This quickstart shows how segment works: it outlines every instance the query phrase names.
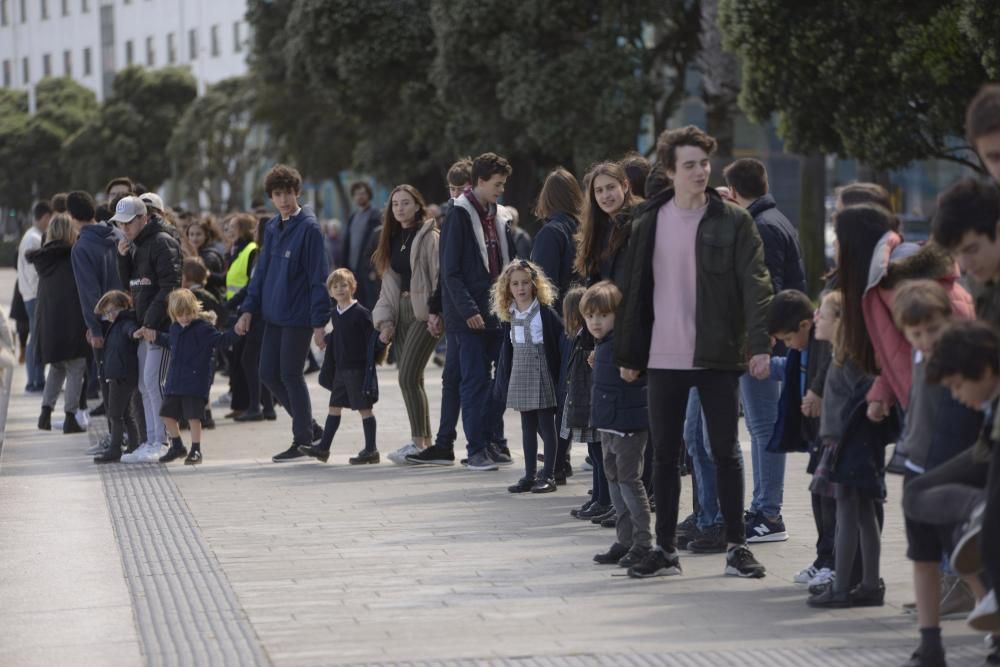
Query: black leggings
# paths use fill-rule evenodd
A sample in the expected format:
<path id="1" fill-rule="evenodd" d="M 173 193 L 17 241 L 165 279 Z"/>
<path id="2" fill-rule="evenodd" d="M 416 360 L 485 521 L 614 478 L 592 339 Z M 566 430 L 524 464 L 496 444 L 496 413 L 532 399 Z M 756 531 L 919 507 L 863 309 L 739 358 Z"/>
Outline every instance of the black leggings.
<path id="1" fill-rule="evenodd" d="M 837 494 L 835 556 L 837 563 L 847 563 L 853 559 L 859 546 L 861 550 L 862 577 L 861 582 L 865 589 L 872 590 L 879 586 L 880 547 L 880 530 L 875 508 L 879 501 L 861 494 L 857 489 L 850 487 L 840 487 Z M 839 576 L 835 582 L 835 590 L 839 593 L 847 593 L 851 586 L 851 576 Z"/>
<path id="2" fill-rule="evenodd" d="M 105 383 L 107 390 L 107 396 L 105 406 L 111 440 L 111 447 L 121 449 L 125 444 L 126 433 L 128 438 L 128 445 L 134 447 L 139 445 L 140 433 L 135 416 L 133 397 L 138 394 L 136 382 L 127 380 L 112 380 Z"/>
<path id="3" fill-rule="evenodd" d="M 555 407 L 545 409 L 521 412 L 521 420 L 524 458 L 525 458 L 525 478 L 535 478 L 537 469 L 537 454 L 538 450 L 537 435 L 541 435 L 543 442 L 544 463 L 540 478 L 547 480 L 553 478 L 556 463 L 557 439 L 555 428 Z"/>

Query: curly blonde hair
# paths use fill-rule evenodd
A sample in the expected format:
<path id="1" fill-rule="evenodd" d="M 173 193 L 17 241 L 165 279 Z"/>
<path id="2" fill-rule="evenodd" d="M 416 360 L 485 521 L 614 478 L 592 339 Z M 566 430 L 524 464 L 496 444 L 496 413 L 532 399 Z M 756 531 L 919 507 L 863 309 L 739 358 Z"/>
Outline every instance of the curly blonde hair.
<path id="1" fill-rule="evenodd" d="M 214 325 L 217 317 L 215 313 L 202 310 L 201 304 L 197 298 L 191 290 L 184 288 L 174 289 L 169 295 L 168 300 L 168 315 L 172 321 L 177 322 L 180 317 L 185 316 L 190 316 L 197 319 L 202 319 Z"/>
<path id="2" fill-rule="evenodd" d="M 538 265 L 526 260 L 515 259 L 504 268 L 491 290 L 491 309 L 501 321 L 509 322 L 511 318 L 510 306 L 515 303 L 510 288 L 511 277 L 514 272 L 521 271 L 529 274 L 533 283 L 535 296 L 541 305 L 550 306 L 554 303 L 558 292 L 549 279 Z"/>

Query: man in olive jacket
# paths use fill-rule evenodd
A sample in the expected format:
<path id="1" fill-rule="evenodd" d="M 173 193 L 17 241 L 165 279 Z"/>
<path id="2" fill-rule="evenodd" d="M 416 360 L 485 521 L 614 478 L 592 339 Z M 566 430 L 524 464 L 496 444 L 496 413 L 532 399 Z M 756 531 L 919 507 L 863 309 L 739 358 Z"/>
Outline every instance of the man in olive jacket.
<path id="1" fill-rule="evenodd" d="M 772 290 L 761 239 L 749 213 L 724 201 L 708 185 L 715 140 L 696 127 L 690 126 L 665 132 L 658 141 L 658 156 L 674 186 L 650 198 L 636 213 L 628 250 L 628 272 L 615 325 L 616 361 L 625 380 L 635 381 L 643 371 L 648 374 L 648 400 L 650 415 L 650 441 L 654 449 L 654 488 L 658 511 L 656 525 L 657 547 L 642 561 L 628 570 L 631 577 L 649 577 L 681 573 L 675 538 L 680 490 L 679 458 L 682 447 L 687 397 L 691 387 L 697 387 L 707 422 L 709 439 L 717 469 L 717 484 L 725 531 L 705 531 L 687 547 L 695 553 L 727 553 L 725 574 L 757 578 L 765 572 L 745 544 L 743 466 L 738 436 L 739 376 L 748 370 L 756 377 L 767 376 L 770 352 L 766 321 Z"/>

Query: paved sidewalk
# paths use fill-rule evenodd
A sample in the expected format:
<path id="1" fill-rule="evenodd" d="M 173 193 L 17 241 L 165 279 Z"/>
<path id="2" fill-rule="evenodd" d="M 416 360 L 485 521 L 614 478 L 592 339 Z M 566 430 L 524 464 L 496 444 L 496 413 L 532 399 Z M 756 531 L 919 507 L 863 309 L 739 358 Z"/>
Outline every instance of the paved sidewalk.
<path id="1" fill-rule="evenodd" d="M 595 567 L 590 557 L 613 542 L 613 532 L 571 519 L 567 513 L 585 498 L 590 475 L 581 471 L 582 449 L 575 449 L 576 475 L 554 495 L 512 497 L 504 489 L 521 475 L 518 466 L 495 473 L 472 473 L 460 468 L 404 469 L 388 464 L 355 468 L 345 463 L 363 441 L 359 417 L 346 413 L 330 465 L 309 461 L 273 465 L 270 456 L 288 445 L 289 419 L 242 426 L 224 420 L 204 438 L 205 463 L 198 467 L 145 465 L 98 468 L 83 453 L 89 438 L 35 430 L 39 397 L 22 395 L 23 371 L 18 370 L 0 473 L 0 665 L 272 664 L 281 666 L 350 664 L 505 665 L 894 665 L 903 663 L 916 642 L 915 620 L 900 609 L 912 596 L 899 508 L 899 478 L 891 478 L 881 567 L 889 589 L 885 608 L 816 612 L 806 607 L 804 589 L 790 582 L 795 572 L 811 561 L 814 538 L 802 455 L 789 458 L 785 515 L 792 539 L 754 548 L 770 573 L 762 581 L 722 577 L 723 556 L 682 556 L 685 576 L 646 581 L 628 580 L 620 570 Z M 407 423 L 392 368 L 381 372 L 382 400 L 376 408 L 383 457 L 406 440 Z M 947 622 L 944 629 L 952 665 L 978 665 L 984 654 L 982 639 L 959 622 Z M 439 371 L 431 366 L 427 381 L 435 421 L 440 390 Z M 321 420 L 326 398 L 310 376 L 315 413 Z M 516 453 L 519 430 L 511 413 L 506 428 Z M 682 513 L 690 507 L 689 490 L 684 488 Z"/>

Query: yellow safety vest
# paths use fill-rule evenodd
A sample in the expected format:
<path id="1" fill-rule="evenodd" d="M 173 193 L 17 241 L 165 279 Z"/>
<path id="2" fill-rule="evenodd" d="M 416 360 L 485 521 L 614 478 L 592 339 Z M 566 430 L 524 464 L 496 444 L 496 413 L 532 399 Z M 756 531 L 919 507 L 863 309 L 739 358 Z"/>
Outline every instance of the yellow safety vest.
<path id="1" fill-rule="evenodd" d="M 244 247 L 233 261 L 227 272 L 226 277 L 227 298 L 231 298 L 237 294 L 240 290 L 248 284 L 249 280 L 249 259 L 252 252 L 258 248 L 256 242 L 250 242 Z"/>

